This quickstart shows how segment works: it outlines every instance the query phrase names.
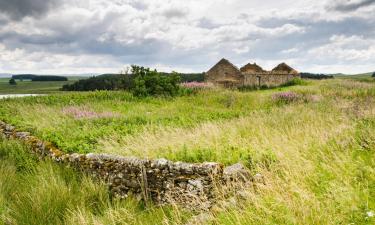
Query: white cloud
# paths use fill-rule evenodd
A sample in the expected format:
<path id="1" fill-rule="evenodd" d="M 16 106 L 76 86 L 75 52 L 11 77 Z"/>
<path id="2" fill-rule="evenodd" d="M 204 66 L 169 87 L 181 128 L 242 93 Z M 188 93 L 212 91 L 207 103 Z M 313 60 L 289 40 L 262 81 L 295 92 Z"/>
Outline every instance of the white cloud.
<path id="1" fill-rule="evenodd" d="M 339 68 L 343 61 L 350 65 L 361 64 L 370 65 L 374 57 L 375 21 L 373 17 L 374 6 L 365 2 L 355 3 L 356 9 L 343 12 L 334 8 L 331 1 L 303 1 L 281 0 L 277 1 L 265 0 L 246 1 L 242 0 L 189 0 L 185 1 L 175 0 L 66 0 L 60 2 L 58 7 L 44 9 L 44 16 L 33 17 L 33 13 L 23 19 L 0 16 L 0 40 L 2 51 L 0 72 L 10 72 L 25 71 L 41 73 L 45 71 L 63 73 L 71 71 L 117 71 L 125 64 L 139 64 L 156 67 L 163 70 L 202 71 L 207 69 L 220 58 L 225 57 L 237 62 L 258 61 L 270 66 L 281 61 L 292 62 L 297 69 L 320 68 L 316 65 L 328 65 Z"/>
<path id="2" fill-rule="evenodd" d="M 347 64 L 353 61 L 365 63 L 364 62 L 372 63 L 375 58 L 375 39 L 366 39 L 360 36 L 353 36 L 335 35 L 330 38 L 330 42 L 328 44 L 309 50 L 308 53 L 312 56 L 318 57 L 327 60 L 327 58 L 333 60 L 337 60 L 341 62 L 345 61 Z"/>

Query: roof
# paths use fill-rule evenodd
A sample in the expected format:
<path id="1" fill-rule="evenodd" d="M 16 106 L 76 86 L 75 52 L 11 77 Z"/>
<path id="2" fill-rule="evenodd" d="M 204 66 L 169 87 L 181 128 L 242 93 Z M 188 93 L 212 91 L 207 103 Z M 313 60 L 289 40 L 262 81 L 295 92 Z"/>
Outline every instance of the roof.
<path id="1" fill-rule="evenodd" d="M 265 70 L 261 67 L 255 63 L 253 64 L 249 63 L 244 66 L 240 68 L 241 72 L 265 72 Z"/>
<path id="2" fill-rule="evenodd" d="M 297 71 L 285 63 L 284 62 L 280 64 L 273 69 L 272 68 L 272 72 L 286 72 L 292 74 L 298 74 L 298 71 Z"/>
<path id="3" fill-rule="evenodd" d="M 208 72 L 216 67 L 220 65 L 228 66 L 232 67 L 239 72 L 240 72 L 240 71 L 237 66 L 236 66 L 233 64 L 228 60 L 224 58 L 222 58 L 219 62 L 214 65 Z"/>

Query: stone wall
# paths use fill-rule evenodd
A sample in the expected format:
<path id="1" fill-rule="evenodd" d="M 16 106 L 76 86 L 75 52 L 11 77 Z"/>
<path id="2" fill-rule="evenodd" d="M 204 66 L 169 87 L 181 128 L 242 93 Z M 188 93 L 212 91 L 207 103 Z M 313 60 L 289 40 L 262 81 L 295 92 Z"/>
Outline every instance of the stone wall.
<path id="1" fill-rule="evenodd" d="M 262 73 L 243 73 L 244 77 L 244 80 L 243 85 L 246 86 L 265 86 L 269 87 L 278 86 L 286 83 L 296 77 L 299 77 L 299 75 L 288 74 L 286 73 L 265 72 L 264 72 Z"/>
<path id="2" fill-rule="evenodd" d="M 225 172 L 223 166 L 218 163 L 190 163 L 174 162 L 163 159 L 154 160 L 131 158 L 101 154 L 67 154 L 59 150 L 50 143 L 41 140 L 31 135 L 27 132 L 16 131 L 15 127 L 0 121 L 0 133 L 6 137 L 20 139 L 30 146 L 34 154 L 41 158 L 48 158 L 54 161 L 73 167 L 107 183 L 111 192 L 115 195 L 124 198 L 131 195 L 144 200 L 152 200 L 158 204 L 173 203 L 183 204 L 184 206 L 205 209 L 210 208 L 215 201 L 216 187 L 222 185 L 228 180 L 232 180 L 238 175 L 232 172 L 233 168 L 228 167 L 228 172 Z"/>

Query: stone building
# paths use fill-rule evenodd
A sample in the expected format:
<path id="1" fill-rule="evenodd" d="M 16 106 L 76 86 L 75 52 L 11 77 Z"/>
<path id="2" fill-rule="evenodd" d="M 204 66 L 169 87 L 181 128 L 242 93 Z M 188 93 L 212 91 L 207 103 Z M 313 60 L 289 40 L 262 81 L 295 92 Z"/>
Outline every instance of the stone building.
<path id="1" fill-rule="evenodd" d="M 266 86 L 268 87 L 281 85 L 291 80 L 296 77 L 300 77 L 299 72 L 284 63 L 280 64 L 270 71 L 267 71 L 255 63 L 253 64 L 249 63 L 239 69 L 234 65 L 226 59 L 222 59 L 208 71 L 206 72 L 205 77 L 206 82 L 209 82 L 220 86 L 227 87 L 253 86 L 256 87 Z"/>

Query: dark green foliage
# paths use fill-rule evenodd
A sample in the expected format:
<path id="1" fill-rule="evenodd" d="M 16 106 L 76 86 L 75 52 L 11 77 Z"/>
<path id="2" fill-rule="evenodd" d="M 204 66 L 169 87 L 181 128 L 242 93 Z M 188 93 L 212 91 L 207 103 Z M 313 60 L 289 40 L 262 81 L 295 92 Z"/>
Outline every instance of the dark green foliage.
<path id="1" fill-rule="evenodd" d="M 13 74 L 12 79 L 18 79 L 22 81 L 24 80 L 39 81 L 68 81 L 68 78 L 63 76 L 47 75 L 41 75 L 25 74 L 22 74 L 18 75 L 14 75 Z"/>
<path id="2" fill-rule="evenodd" d="M 32 81 L 68 81 L 68 78 L 67 77 L 59 76 L 53 76 L 47 75 L 49 76 L 37 76 L 33 78 L 32 77 Z"/>
<path id="3" fill-rule="evenodd" d="M 17 84 L 15 80 L 16 79 L 11 78 L 9 81 L 9 84 L 12 85 L 16 85 Z"/>
<path id="4" fill-rule="evenodd" d="M 13 80 L 14 79 L 25 80 L 31 80 L 36 77 L 37 77 L 37 75 L 29 74 L 21 74 L 17 75 L 12 75 Z"/>
<path id="5" fill-rule="evenodd" d="M 105 90 L 130 90 L 135 84 L 133 80 L 135 76 L 131 74 L 125 74 L 127 75 L 119 74 L 103 74 L 103 75 L 92 77 L 88 79 L 80 80 L 72 84 L 64 85 L 62 90 L 67 91 L 84 91 Z M 179 74 L 180 79 L 179 82 L 190 82 L 195 81 L 200 82 L 204 81 L 204 73 L 193 73 L 191 74 Z M 167 73 L 159 72 L 157 76 L 163 77 L 162 79 L 166 78 L 171 77 L 172 81 L 176 77 L 176 73 Z"/>
<path id="6" fill-rule="evenodd" d="M 204 82 L 204 73 L 179 73 L 179 74 L 181 78 L 181 82 L 195 82 L 193 81 L 200 82 Z M 164 75 L 171 75 L 174 73 L 170 74 L 172 73 L 161 73 Z"/>
<path id="7" fill-rule="evenodd" d="M 178 94 L 179 90 L 180 76 L 176 73 L 172 73 L 168 75 L 164 75 L 159 73 L 155 70 L 150 70 L 149 68 L 141 67 L 133 65 L 132 68 L 132 73 L 134 77 L 134 85 L 131 89 L 132 93 L 136 96 L 140 97 L 153 96 L 175 96 Z"/>
<path id="8" fill-rule="evenodd" d="M 372 77 L 374 77 L 375 79 L 375 71 L 372 75 Z"/>
<path id="9" fill-rule="evenodd" d="M 317 74 L 309 73 L 303 72 L 305 73 L 300 73 L 301 77 L 301 78 L 314 79 L 320 80 L 323 79 L 331 79 L 335 78 L 331 75 L 321 74 Z"/>
<path id="10" fill-rule="evenodd" d="M 72 84 L 63 85 L 62 90 L 67 91 L 83 91 L 106 90 L 129 90 L 131 85 L 132 85 L 132 75 L 114 74 L 106 74 L 95 77 L 92 77 L 88 79 L 86 79 L 80 80 Z"/>

